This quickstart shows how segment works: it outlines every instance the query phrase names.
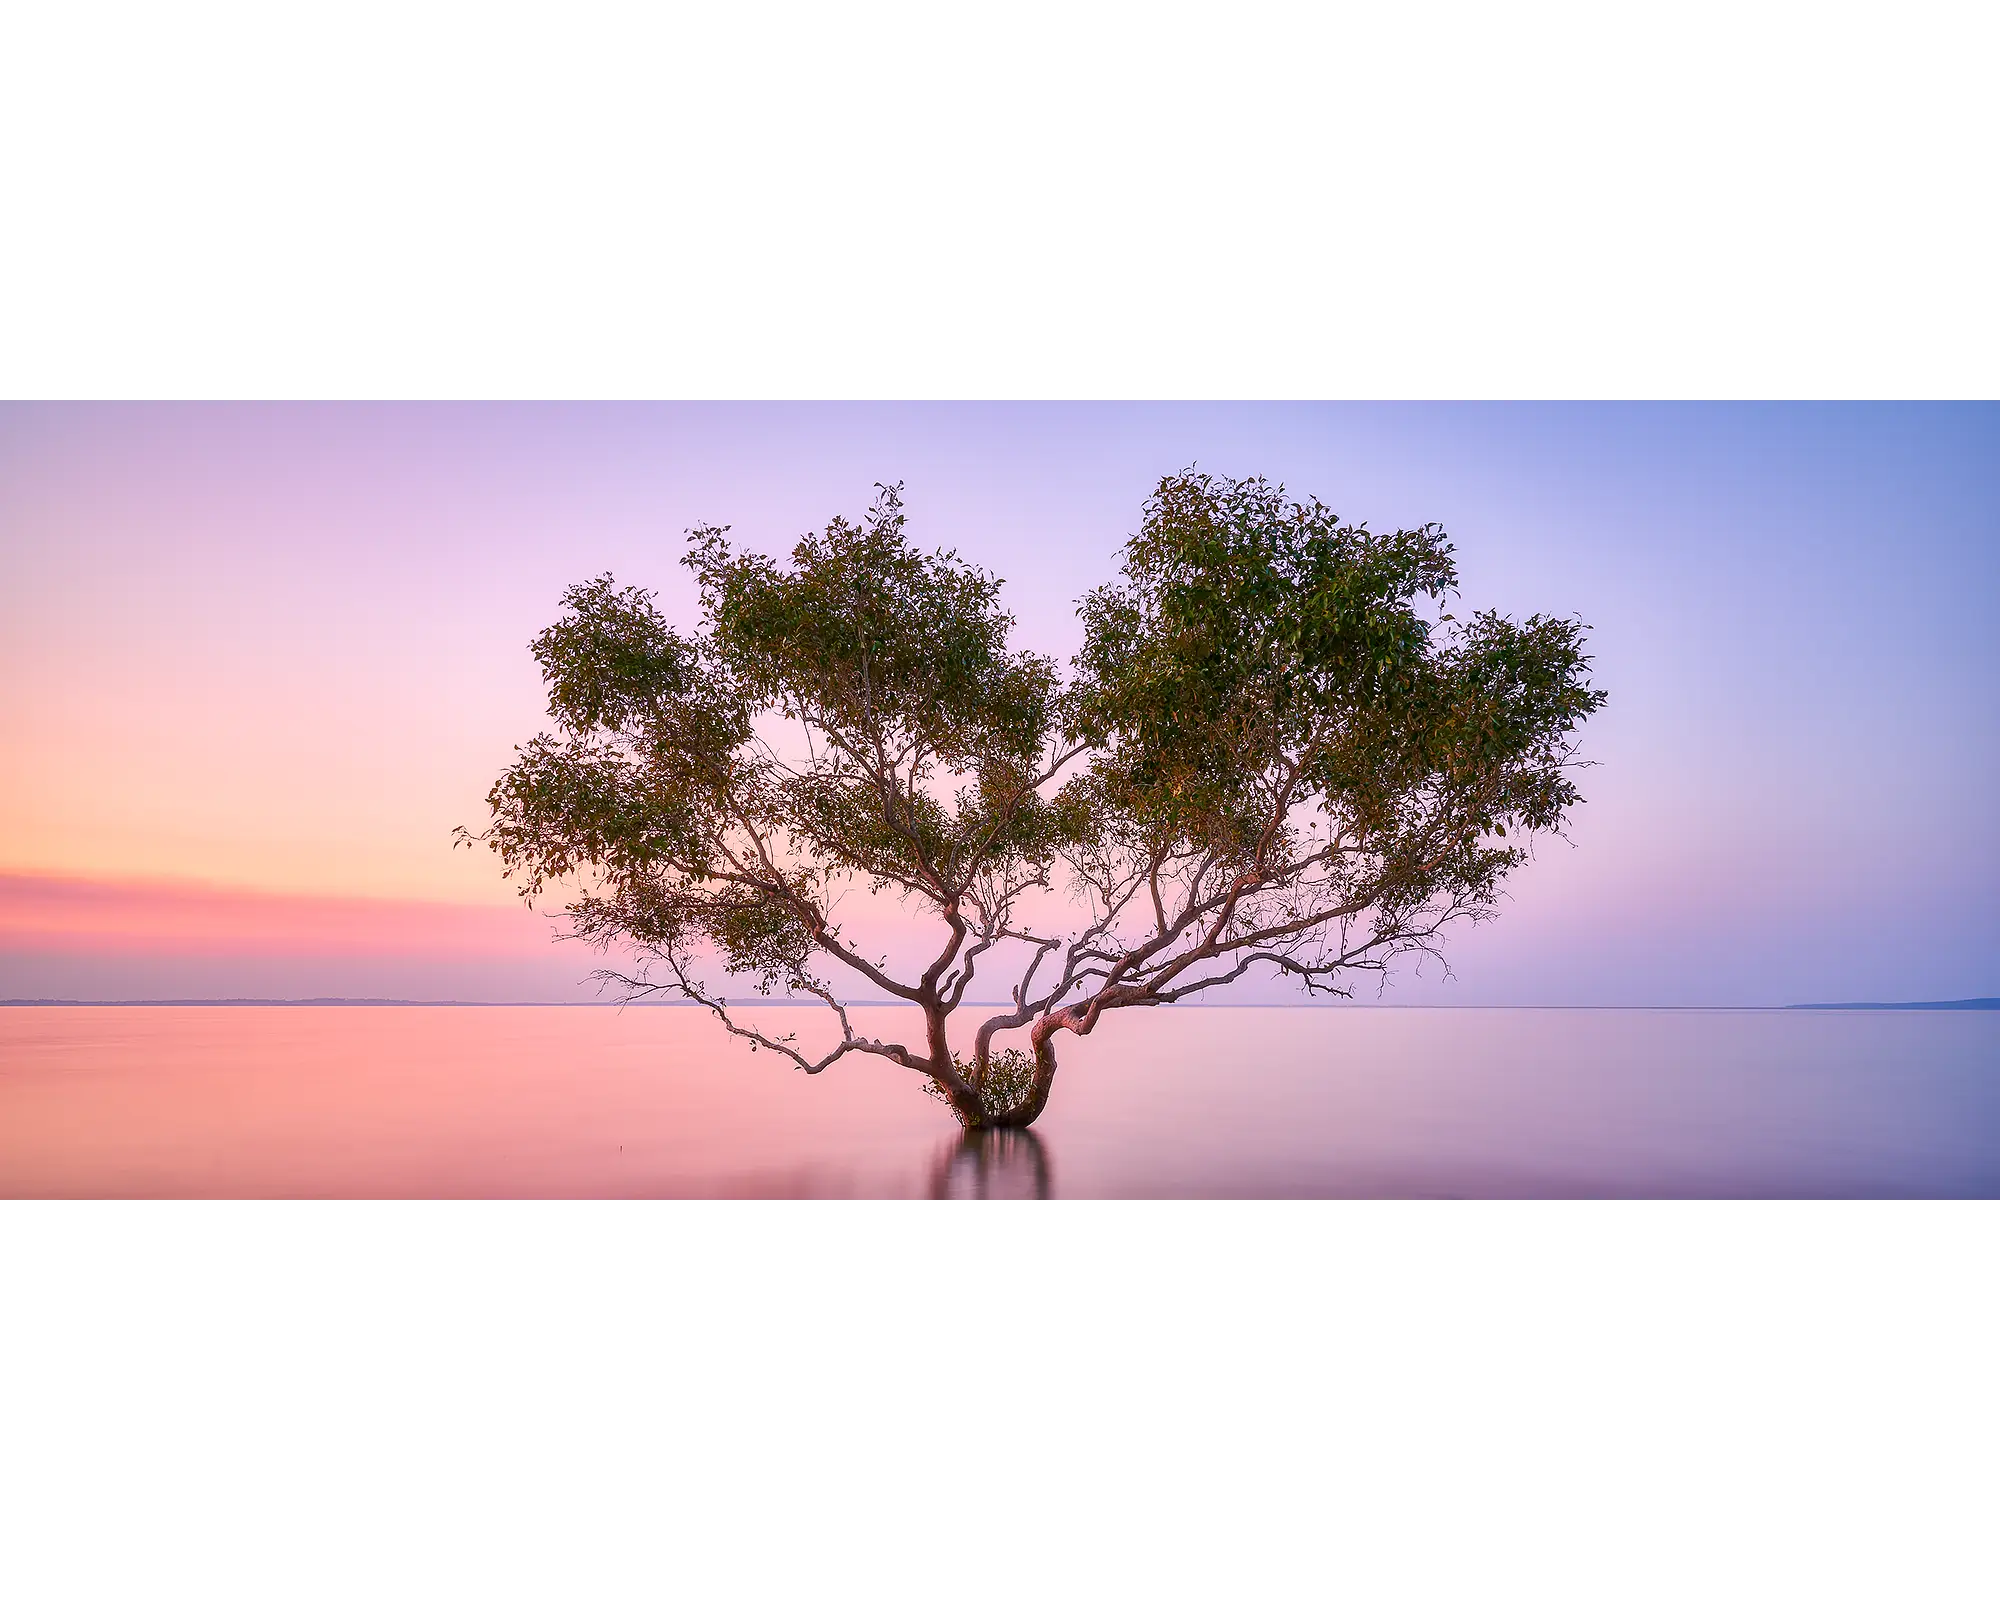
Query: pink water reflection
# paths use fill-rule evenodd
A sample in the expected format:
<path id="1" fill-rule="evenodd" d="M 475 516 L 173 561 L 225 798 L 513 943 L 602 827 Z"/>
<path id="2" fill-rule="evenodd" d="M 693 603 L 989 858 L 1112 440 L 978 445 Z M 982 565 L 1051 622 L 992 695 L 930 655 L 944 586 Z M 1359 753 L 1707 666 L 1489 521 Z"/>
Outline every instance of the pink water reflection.
<path id="1" fill-rule="evenodd" d="M 905 1070 L 854 1058 L 813 1079 L 719 1037 L 710 1019 L 685 1009 L 24 1008 L 0 1011 L 0 1193 L 12 1196 L 913 1196 L 941 1192 L 1072 1196 L 2000 1194 L 2000 1015 L 1477 1010 L 1196 1010 L 1116 1019 L 1092 1040 L 1071 1044 L 1037 1143 L 971 1152 L 958 1148 L 955 1125 Z M 773 1013 L 770 1024 L 818 1026 L 808 1013 Z"/>

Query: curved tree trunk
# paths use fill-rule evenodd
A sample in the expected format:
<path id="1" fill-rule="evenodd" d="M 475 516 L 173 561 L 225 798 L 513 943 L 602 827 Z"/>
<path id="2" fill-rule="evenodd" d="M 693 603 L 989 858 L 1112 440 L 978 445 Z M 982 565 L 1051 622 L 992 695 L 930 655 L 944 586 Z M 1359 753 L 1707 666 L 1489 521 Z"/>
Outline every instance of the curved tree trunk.
<path id="1" fill-rule="evenodd" d="M 964 1128 L 971 1130 L 991 1125 L 976 1090 L 968 1093 L 959 1090 L 943 1077 L 933 1074 L 933 1078 L 943 1092 L 953 1113 Z"/>
<path id="2" fill-rule="evenodd" d="M 942 1095 L 961 1124 L 968 1129 L 988 1125 L 981 1092 L 980 1065 L 976 1063 L 969 1074 L 962 1074 L 948 1052 L 918 1063 Z"/>
<path id="3" fill-rule="evenodd" d="M 962 1125 L 969 1129 L 987 1125 L 982 1098 L 982 1081 L 986 1058 L 983 1052 L 978 1055 L 969 1074 L 961 1073 L 950 1049 L 946 1029 L 946 1013 L 933 997 L 924 1001 L 928 1055 L 927 1071 Z"/>

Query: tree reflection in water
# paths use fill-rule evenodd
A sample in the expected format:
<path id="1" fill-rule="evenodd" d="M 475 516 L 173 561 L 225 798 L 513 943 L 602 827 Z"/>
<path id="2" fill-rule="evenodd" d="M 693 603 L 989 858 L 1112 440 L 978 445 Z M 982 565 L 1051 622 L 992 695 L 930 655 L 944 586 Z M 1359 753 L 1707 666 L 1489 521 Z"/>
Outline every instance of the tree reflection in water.
<path id="1" fill-rule="evenodd" d="M 932 1168 L 930 1194 L 933 1199 L 1047 1199 L 1051 1197 L 1051 1171 L 1045 1145 L 1032 1128 L 969 1128 L 940 1149 Z"/>

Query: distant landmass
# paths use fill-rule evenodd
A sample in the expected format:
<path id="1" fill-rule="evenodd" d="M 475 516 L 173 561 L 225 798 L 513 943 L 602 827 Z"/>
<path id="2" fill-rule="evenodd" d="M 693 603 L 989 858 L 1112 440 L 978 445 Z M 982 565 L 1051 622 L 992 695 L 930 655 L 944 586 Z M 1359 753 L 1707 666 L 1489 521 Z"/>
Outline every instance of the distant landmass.
<path id="1" fill-rule="evenodd" d="M 1904 1011 L 1975 1010 L 2000 1009 L 2000 998 L 1987 997 L 1944 1001 L 1892 1002 L 1841 1002 L 1795 1005 L 1784 1008 L 1795 1010 L 1881 1010 Z"/>

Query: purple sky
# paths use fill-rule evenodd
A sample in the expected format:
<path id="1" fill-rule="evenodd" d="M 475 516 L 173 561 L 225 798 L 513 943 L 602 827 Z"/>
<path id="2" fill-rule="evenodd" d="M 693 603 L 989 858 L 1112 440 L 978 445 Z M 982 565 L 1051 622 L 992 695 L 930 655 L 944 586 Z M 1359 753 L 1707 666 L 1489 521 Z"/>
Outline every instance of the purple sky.
<path id="1" fill-rule="evenodd" d="M 1181 466 L 1272 477 L 1374 527 L 1442 521 L 1456 544 L 1468 604 L 1582 614 L 1611 704 L 1589 727 L 1575 848 L 1556 843 L 1519 874 L 1500 922 L 1453 940 L 1454 981 L 1405 976 L 1381 998 L 1479 1003 L 1742 1003 L 2000 993 L 2000 405 L 805 405 L 0 406 L 0 726 L 10 777 L 0 794 L 0 995 L 305 994 L 569 998 L 589 960 L 543 945 L 544 929 L 514 907 L 490 857 L 447 848 L 518 741 L 540 727 L 541 692 L 526 646 L 570 583 L 604 570 L 659 589 L 669 615 L 692 617 L 680 532 L 709 520 L 774 553 L 834 514 L 860 511 L 878 479 L 903 479 L 912 532 L 1002 573 L 1021 642 L 1066 655 L 1077 639 L 1075 597 L 1106 577 L 1152 483 Z"/>

